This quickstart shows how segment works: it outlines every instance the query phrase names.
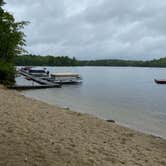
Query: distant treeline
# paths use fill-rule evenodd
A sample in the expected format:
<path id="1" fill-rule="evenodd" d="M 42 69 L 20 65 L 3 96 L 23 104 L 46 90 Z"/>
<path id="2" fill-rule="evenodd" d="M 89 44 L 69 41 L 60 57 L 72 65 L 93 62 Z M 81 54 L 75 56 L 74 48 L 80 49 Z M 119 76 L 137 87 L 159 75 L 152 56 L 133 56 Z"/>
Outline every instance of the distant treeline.
<path id="1" fill-rule="evenodd" d="M 143 61 L 125 60 L 113 59 L 95 60 L 78 60 L 75 58 L 70 58 L 67 56 L 56 56 L 58 57 L 50 56 L 45 56 L 33 55 L 29 54 L 31 55 L 27 55 L 17 56 L 15 59 L 15 64 L 18 66 L 124 66 L 143 67 L 166 67 L 166 57 L 164 58 L 157 59 L 148 61 Z"/>
<path id="2" fill-rule="evenodd" d="M 17 56 L 15 59 L 15 64 L 18 66 L 75 66 L 79 65 L 77 63 L 78 61 L 73 57 L 74 58 L 70 58 L 67 56 L 56 56 L 58 57 L 50 56 L 45 56 L 33 55 L 29 54 L 31 55 L 27 55 Z"/>

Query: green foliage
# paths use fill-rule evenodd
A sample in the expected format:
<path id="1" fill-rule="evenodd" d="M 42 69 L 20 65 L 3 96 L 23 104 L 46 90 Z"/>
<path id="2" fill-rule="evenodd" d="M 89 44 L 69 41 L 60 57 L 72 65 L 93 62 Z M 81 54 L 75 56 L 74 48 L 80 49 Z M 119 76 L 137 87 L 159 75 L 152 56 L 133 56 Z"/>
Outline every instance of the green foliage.
<path id="1" fill-rule="evenodd" d="M 57 57 L 51 56 L 45 56 L 29 55 L 25 55 L 21 56 L 17 56 L 15 59 L 15 64 L 18 66 L 76 66 L 78 61 L 73 57 L 74 58 L 70 58 L 66 56 L 60 56 L 62 57 L 58 56 Z"/>
<path id="2" fill-rule="evenodd" d="M 162 58 L 157 60 L 145 61 L 141 61 L 123 60 L 116 59 L 98 60 L 85 60 L 83 61 L 77 60 L 73 57 L 74 58 L 70 58 L 66 56 L 61 56 L 56 57 L 52 56 L 46 56 L 28 55 L 25 55 L 21 56 L 17 56 L 15 60 L 15 64 L 18 66 L 122 66 L 145 67 L 166 67 L 166 58 Z"/>
<path id="3" fill-rule="evenodd" d="M 14 18 L 10 13 L 3 10 L 1 6 L 0 11 L 0 41 L 1 45 L 0 50 L 0 58 L 5 61 L 10 62 L 8 61 L 12 62 L 14 57 L 15 56 L 21 53 L 24 51 L 22 47 L 23 46 L 25 45 L 25 41 L 24 38 L 25 36 L 23 32 L 19 30 L 21 29 L 28 23 L 24 22 L 16 22 Z"/>
<path id="4" fill-rule="evenodd" d="M 2 66 L 0 66 L 1 69 L 0 70 L 1 79 L 1 83 L 5 82 L 9 82 L 13 83 L 14 71 L 15 70 L 12 66 L 15 56 L 20 54 L 25 50 L 22 48 L 25 44 L 25 40 L 24 39 L 25 35 L 24 34 L 21 30 L 27 23 L 28 22 L 16 22 L 13 16 L 8 12 L 3 9 L 2 6 L 5 4 L 3 0 L 0 0 L 0 61 Z M 4 73 L 6 73 L 7 75 L 5 76 L 4 77 Z M 9 74 L 7 74 L 7 72 L 8 70 Z M 10 76 L 11 78 L 8 77 Z"/>
<path id="5" fill-rule="evenodd" d="M 112 60 L 96 60 L 84 61 L 80 61 L 80 65 L 83 66 L 125 66 L 140 67 L 166 67 L 166 58 L 160 58 L 162 59 L 147 61 L 141 61 L 125 60 L 116 60 L 118 59 Z"/>
<path id="6" fill-rule="evenodd" d="M 0 83 L 6 85 L 10 85 L 14 83 L 15 81 L 15 69 L 13 65 L 13 64 L 8 63 L 0 61 Z"/>

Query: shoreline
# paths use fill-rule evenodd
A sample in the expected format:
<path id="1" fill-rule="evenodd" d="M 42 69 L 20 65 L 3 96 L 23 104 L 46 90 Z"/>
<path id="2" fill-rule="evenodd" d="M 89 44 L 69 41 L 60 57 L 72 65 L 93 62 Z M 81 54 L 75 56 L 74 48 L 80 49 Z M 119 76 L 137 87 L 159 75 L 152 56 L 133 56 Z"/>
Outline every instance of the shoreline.
<path id="1" fill-rule="evenodd" d="M 68 110 L 76 113 L 86 114 L 90 116 L 98 118 L 105 121 L 112 120 L 118 125 L 132 130 L 145 134 L 150 135 L 164 139 L 166 139 L 166 137 L 162 135 L 149 131 L 145 129 L 141 129 L 141 128 L 135 126 L 134 128 L 132 125 L 131 125 L 119 122 L 118 122 L 114 119 L 107 119 L 94 115 L 95 114 L 83 113 L 83 112 L 71 109 L 70 108 L 70 107 L 60 105 L 56 103 L 54 104 L 48 102 L 37 97 L 32 97 L 34 96 L 28 95 L 26 94 L 21 92 L 20 94 L 31 99 L 32 99 L 43 102 L 52 106 L 54 106 L 60 109 Z"/>
<path id="2" fill-rule="evenodd" d="M 129 166 L 138 165 L 142 166 L 151 165 L 155 165 L 162 166 L 166 165 L 166 139 L 142 133 L 119 125 L 115 123 L 111 123 L 93 116 L 86 114 L 75 112 L 55 106 L 50 105 L 41 101 L 25 96 L 15 91 L 6 89 L 0 85 L 0 125 L 1 129 L 0 144 L 0 165 L 37 165 L 41 166 L 48 165 L 52 166 L 55 165 L 61 166 L 66 165 L 71 166 L 78 165 L 82 166 L 87 165 L 93 165 L 97 166 L 102 165 L 106 166 L 113 165 L 118 166 L 125 165 Z"/>

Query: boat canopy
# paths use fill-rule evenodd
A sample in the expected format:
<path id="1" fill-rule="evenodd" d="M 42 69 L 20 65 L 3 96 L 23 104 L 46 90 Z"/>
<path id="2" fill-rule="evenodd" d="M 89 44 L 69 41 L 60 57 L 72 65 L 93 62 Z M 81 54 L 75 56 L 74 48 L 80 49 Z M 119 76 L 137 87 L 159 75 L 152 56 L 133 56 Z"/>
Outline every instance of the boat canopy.
<path id="1" fill-rule="evenodd" d="M 39 69 L 31 69 L 30 68 L 29 73 L 46 73 L 45 70 Z"/>
<path id="2" fill-rule="evenodd" d="M 80 76 L 78 73 L 74 73 L 67 72 L 63 73 L 52 73 L 51 76 L 54 77 L 80 77 Z"/>

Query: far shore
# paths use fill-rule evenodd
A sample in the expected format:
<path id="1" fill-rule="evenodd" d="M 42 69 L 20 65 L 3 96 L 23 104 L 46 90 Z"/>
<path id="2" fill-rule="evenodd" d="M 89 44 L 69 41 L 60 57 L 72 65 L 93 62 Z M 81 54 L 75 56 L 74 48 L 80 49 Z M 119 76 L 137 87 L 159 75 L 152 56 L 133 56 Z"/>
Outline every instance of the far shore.
<path id="1" fill-rule="evenodd" d="M 94 166 L 138 166 L 166 166 L 166 139 L 146 134 L 123 127 L 115 123 L 110 122 L 85 114 L 74 112 L 70 110 L 61 108 L 33 99 L 25 97 L 14 90 L 8 90 L 0 84 L 0 161 L 0 165 L 35 166 Z"/>

